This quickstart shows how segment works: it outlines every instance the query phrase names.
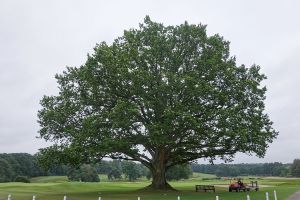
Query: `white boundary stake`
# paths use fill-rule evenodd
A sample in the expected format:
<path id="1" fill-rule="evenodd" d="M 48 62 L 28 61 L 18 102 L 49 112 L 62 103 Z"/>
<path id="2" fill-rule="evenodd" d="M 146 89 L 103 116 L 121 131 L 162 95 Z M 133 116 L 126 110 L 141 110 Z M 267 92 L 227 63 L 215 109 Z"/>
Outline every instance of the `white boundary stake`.
<path id="1" fill-rule="evenodd" d="M 277 197 L 276 190 L 274 190 L 274 200 L 277 200 Z"/>
<path id="2" fill-rule="evenodd" d="M 67 200 L 67 196 L 65 195 L 63 199 L 63 200 Z"/>
<path id="3" fill-rule="evenodd" d="M 101 197 L 99 195 L 98 200 L 101 200 Z"/>
<path id="4" fill-rule="evenodd" d="M 219 196 L 216 196 L 216 200 L 219 200 Z"/>
<path id="5" fill-rule="evenodd" d="M 250 200 L 250 196 L 248 194 L 247 196 L 247 200 Z"/>
<path id="6" fill-rule="evenodd" d="M 266 200 L 269 200 L 269 194 L 270 193 L 266 192 Z"/>
<path id="7" fill-rule="evenodd" d="M 178 195 L 177 200 L 180 200 L 180 196 L 179 197 Z"/>
<path id="8" fill-rule="evenodd" d="M 36 200 L 36 196 L 33 196 L 32 200 Z"/>
<path id="9" fill-rule="evenodd" d="M 11 200 L 12 195 L 10 193 L 8 196 L 8 200 Z"/>
<path id="10" fill-rule="evenodd" d="M 138 197 L 137 200 L 140 200 L 140 197 Z"/>

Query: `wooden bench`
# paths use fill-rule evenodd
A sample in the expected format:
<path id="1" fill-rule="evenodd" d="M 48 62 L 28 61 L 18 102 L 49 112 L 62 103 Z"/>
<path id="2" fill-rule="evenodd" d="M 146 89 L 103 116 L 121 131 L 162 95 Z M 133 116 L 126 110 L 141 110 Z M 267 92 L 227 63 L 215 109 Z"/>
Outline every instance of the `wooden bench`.
<path id="1" fill-rule="evenodd" d="M 214 192 L 215 192 L 215 187 L 212 185 L 195 185 L 196 192 L 201 191 L 202 191 L 206 192 L 210 190 Z"/>

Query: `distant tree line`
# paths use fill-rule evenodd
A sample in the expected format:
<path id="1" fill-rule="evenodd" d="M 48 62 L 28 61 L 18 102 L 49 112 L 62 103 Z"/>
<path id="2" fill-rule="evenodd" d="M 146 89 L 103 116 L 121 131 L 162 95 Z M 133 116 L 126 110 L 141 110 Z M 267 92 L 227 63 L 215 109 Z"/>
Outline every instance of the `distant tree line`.
<path id="1" fill-rule="evenodd" d="M 290 175 L 291 171 L 291 165 L 289 164 L 283 164 L 279 162 L 275 162 L 273 163 L 269 163 L 247 164 L 217 164 L 213 165 L 209 164 L 194 164 L 196 163 L 191 164 L 192 170 L 195 172 L 205 173 L 210 174 L 214 174 L 218 176 L 219 177 L 231 177 L 247 175 L 258 176 L 283 176 L 285 177 Z"/>
<path id="2" fill-rule="evenodd" d="M 38 167 L 36 157 L 26 153 L 15 153 L 7 154 L 3 153 L 5 154 L 0 154 L 0 182 L 9 182 L 11 181 L 20 180 L 19 176 L 26 177 L 33 177 L 38 176 L 45 175 L 45 172 Z"/>
<path id="3" fill-rule="evenodd" d="M 27 153 L 14 153 L 8 154 L 4 153 L 0 155 L 0 182 L 9 182 L 13 181 L 22 182 L 28 182 L 30 177 L 43 176 L 67 176 L 70 181 L 96 182 L 100 181 L 98 174 L 106 174 L 110 181 L 125 179 L 126 180 L 133 181 L 143 177 L 151 178 L 151 174 L 147 168 L 139 163 L 130 161 L 110 160 L 102 160 L 101 162 L 93 164 L 86 164 L 75 167 L 63 165 L 56 165 L 47 170 L 42 169 L 38 164 L 38 159 L 37 155 L 31 155 Z M 245 175 L 260 176 L 285 176 L 300 177 L 300 159 L 295 159 L 292 164 L 283 164 L 279 162 L 269 163 L 247 164 L 217 164 L 213 165 L 209 164 L 198 164 L 194 163 L 174 166 L 167 171 L 166 176 L 167 180 L 177 180 L 190 178 L 193 172 L 197 172 L 210 174 L 214 174 L 220 177 L 232 177 Z"/>
<path id="4" fill-rule="evenodd" d="M 99 182 L 100 180 L 98 174 L 106 174 L 110 181 L 123 179 L 131 181 L 137 180 L 138 178 L 145 177 L 151 180 L 151 174 L 147 168 L 139 163 L 130 161 L 110 160 L 102 160 L 101 162 L 93 164 L 84 164 L 80 166 L 76 166 L 57 165 L 53 166 L 49 169 L 45 170 L 38 165 L 38 155 L 32 155 L 25 153 L 14 153 L 8 154 L 4 153 L 0 155 L 0 182 L 10 182 L 12 181 L 29 182 L 29 178 L 40 176 L 67 176 L 70 181 L 95 182 Z M 190 165 L 185 165 L 175 166 L 169 169 L 166 175 L 167 180 L 176 180 L 189 178 L 191 176 L 192 172 Z"/>

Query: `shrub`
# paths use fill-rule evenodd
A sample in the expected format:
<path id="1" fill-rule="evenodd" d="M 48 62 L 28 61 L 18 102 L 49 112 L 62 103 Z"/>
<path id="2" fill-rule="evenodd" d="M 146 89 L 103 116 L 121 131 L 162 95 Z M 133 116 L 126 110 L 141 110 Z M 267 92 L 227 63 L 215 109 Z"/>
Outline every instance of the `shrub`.
<path id="1" fill-rule="evenodd" d="M 24 176 L 17 176 L 14 181 L 17 182 L 30 183 L 30 181 L 28 177 Z"/>

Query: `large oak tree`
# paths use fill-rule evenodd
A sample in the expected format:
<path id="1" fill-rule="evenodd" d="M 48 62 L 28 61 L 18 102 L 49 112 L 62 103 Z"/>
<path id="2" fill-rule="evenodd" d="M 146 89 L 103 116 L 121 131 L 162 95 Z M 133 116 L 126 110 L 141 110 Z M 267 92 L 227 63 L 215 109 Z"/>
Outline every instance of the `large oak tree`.
<path id="1" fill-rule="evenodd" d="M 233 158 L 236 152 L 254 154 L 260 157 L 264 156 L 269 143 L 276 137 L 277 133 L 272 127 L 272 123 L 266 113 L 264 104 L 266 88 L 260 83 L 267 77 L 259 72 L 260 67 L 256 65 L 249 67 L 237 66 L 235 57 L 230 56 L 229 47 L 229 42 L 218 35 L 208 36 L 204 25 L 191 25 L 187 23 L 176 26 L 166 26 L 152 21 L 147 16 L 138 29 L 130 29 L 110 45 L 104 42 L 97 44 L 92 55 L 88 55 L 86 63 L 79 67 L 68 67 L 63 73 L 56 76 L 59 87 L 59 94 L 55 96 L 44 96 L 41 102 L 42 107 L 38 114 L 40 126 L 40 137 L 55 143 L 52 146 L 41 150 L 45 158 L 52 158 L 58 161 L 75 163 L 91 161 L 107 157 L 138 161 L 147 167 L 151 172 L 153 177 L 151 187 L 158 189 L 170 189 L 165 177 L 166 170 L 175 165 L 189 162 L 199 158 L 207 158 L 213 160 L 218 157 L 225 160 Z"/>

